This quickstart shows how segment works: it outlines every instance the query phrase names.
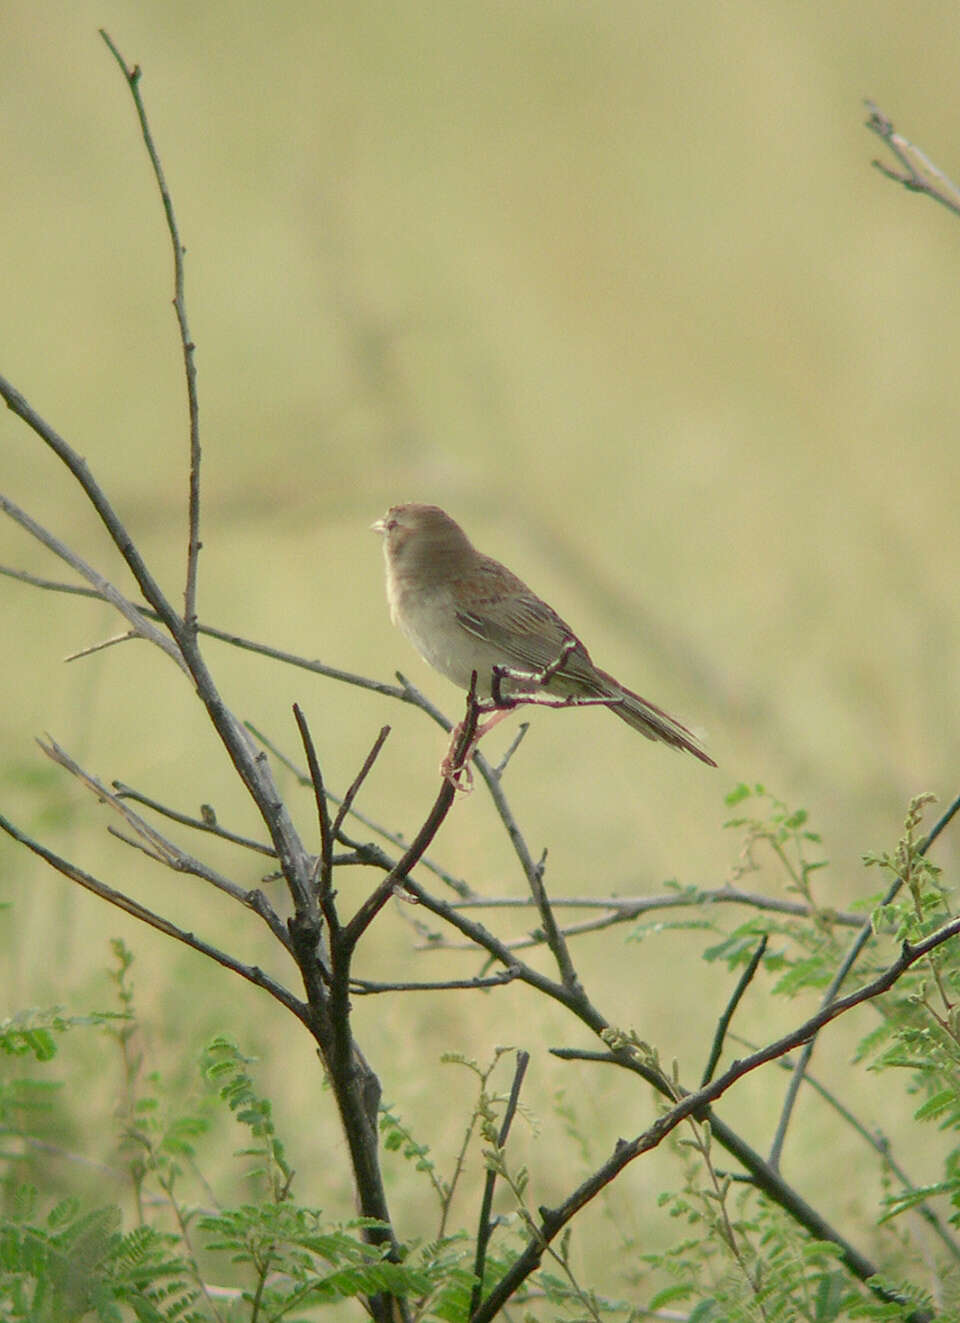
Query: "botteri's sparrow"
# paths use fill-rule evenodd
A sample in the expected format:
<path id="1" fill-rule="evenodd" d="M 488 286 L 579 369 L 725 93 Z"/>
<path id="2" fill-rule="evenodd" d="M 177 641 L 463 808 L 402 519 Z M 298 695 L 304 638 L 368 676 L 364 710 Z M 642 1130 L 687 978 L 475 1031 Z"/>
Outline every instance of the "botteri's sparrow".
<path id="1" fill-rule="evenodd" d="M 476 550 L 458 524 L 438 506 L 412 503 L 394 506 L 371 527 L 383 536 L 387 594 L 392 620 L 429 664 L 461 688 L 468 689 L 475 671 L 479 695 L 506 698 L 528 695 L 602 703 L 646 738 L 688 751 L 707 765 L 716 766 L 693 733 L 672 716 L 629 689 L 594 664 L 585 646 L 560 616 L 504 565 Z"/>

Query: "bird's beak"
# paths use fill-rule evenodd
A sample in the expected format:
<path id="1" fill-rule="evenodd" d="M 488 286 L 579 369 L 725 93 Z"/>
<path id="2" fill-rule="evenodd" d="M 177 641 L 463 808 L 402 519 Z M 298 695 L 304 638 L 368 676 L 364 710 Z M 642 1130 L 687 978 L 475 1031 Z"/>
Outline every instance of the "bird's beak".
<path id="1" fill-rule="evenodd" d="M 386 532 L 386 524 L 384 518 L 379 518 L 370 525 L 370 530 L 382 535 Z"/>

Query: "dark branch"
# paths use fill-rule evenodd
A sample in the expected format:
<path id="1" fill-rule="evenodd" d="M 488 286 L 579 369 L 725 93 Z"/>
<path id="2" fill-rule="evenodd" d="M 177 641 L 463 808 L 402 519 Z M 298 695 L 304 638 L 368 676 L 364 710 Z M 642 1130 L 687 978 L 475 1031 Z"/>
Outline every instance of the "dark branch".
<path id="1" fill-rule="evenodd" d="M 318 890 L 322 905 L 329 896 L 332 888 L 333 854 L 334 836 L 332 832 L 326 793 L 314 743 L 305 717 L 298 703 L 292 707 L 306 755 L 317 811 L 321 845 Z"/>
<path id="2" fill-rule="evenodd" d="M 516 980 L 519 971 L 515 968 L 508 968 L 489 976 L 464 979 L 457 979 L 419 982 L 380 982 L 363 979 L 350 979 L 350 990 L 357 995 L 391 992 L 408 992 L 491 989 L 504 986 Z"/>

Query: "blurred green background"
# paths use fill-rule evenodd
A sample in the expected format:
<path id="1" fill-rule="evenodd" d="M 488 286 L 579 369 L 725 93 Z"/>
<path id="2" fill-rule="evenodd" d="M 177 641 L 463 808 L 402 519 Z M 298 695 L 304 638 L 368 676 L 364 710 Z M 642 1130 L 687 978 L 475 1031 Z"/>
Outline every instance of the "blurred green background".
<path id="1" fill-rule="evenodd" d="M 436 500 L 561 611 L 608 670 L 708 734 L 718 773 L 647 743 L 602 711 L 539 715 L 505 782 L 533 852 L 549 846 L 547 881 L 554 895 L 659 892 L 665 879 L 720 886 L 737 856 L 721 797 L 742 778 L 809 809 L 834 867 L 819 877 L 821 901 L 845 907 L 877 888 L 859 855 L 895 841 L 909 794 L 957 792 L 958 560 L 958 221 L 870 169 L 881 144 L 862 128 L 869 95 L 949 173 L 959 172 L 960 27 L 955 6 L 858 0 L 829 6 L 652 3 L 190 4 L 167 1 L 43 6 L 12 0 L 0 15 L 4 373 L 87 459 L 175 600 L 183 593 L 187 433 L 167 234 L 128 92 L 96 28 L 143 68 L 142 88 L 187 249 L 187 297 L 199 371 L 205 489 L 200 618 L 240 634 L 384 680 L 399 666 L 453 715 L 460 697 L 422 665 L 388 621 L 373 519 L 398 500 Z M 63 656 L 119 630 L 107 608 L 1 581 L 0 808 L 63 854 L 244 957 L 286 974 L 257 922 L 107 838 L 105 813 L 39 755 L 32 737 L 47 730 L 104 781 L 117 777 L 189 812 L 210 801 L 230 827 L 258 830 L 189 688 L 168 661 L 136 643 L 64 666 Z M 101 905 L 0 840 L 8 1006 L 105 1004 L 107 938 L 121 933 L 138 954 L 137 984 L 153 1052 L 175 1072 L 213 1030 L 229 1029 L 262 1058 L 262 1080 L 297 1139 L 301 1195 L 340 1212 L 350 1196 L 325 1184 L 343 1146 L 305 1036 L 265 998 Z M 446 1158 L 471 1091 L 434 1063 L 447 1048 L 482 1055 L 526 1026 L 536 1052 L 530 1096 L 551 1134 L 553 1096 L 567 1089 L 596 1135 L 595 1159 L 651 1112 L 634 1087 L 551 1061 L 541 1049 L 587 1036 L 521 989 L 360 1004 L 358 1032 L 392 1099 Z M 443 740 L 422 717 L 379 698 L 210 643 L 206 652 L 231 707 L 295 753 L 292 701 L 307 710 L 329 785 L 343 789 L 384 721 L 395 727 L 360 805 L 401 832 L 414 832 L 432 799 Z M 581 944 L 584 977 L 599 1006 L 698 1073 L 729 979 L 697 964 L 698 938 L 676 933 L 624 949 L 619 931 Z M 105 573 L 130 587 L 70 477 L 16 418 L 0 418 L 1 488 Z M 521 894 L 523 884 L 485 794 L 459 801 L 432 854 L 484 894 Z M 386 911 L 359 973 L 410 978 L 474 972 L 472 957 L 415 953 L 411 913 Z M 844 1218 L 862 1193 L 828 1183 L 837 1155 L 804 1147 L 831 1123 L 813 1110 L 798 1151 L 804 1193 Z M 10 524 L 0 527 L 0 563 L 67 578 L 52 558 Z M 761 1149 L 783 1082 L 772 1074 L 748 1084 Z M 571 1177 L 530 1141 L 539 1201 L 568 1190 Z M 756 993 L 740 1026 L 758 1037 L 791 1020 Z M 840 1071 L 868 1013 L 845 1039 L 839 1027 L 818 1057 Z M 218 864 L 254 886 L 257 861 L 213 849 Z M 113 1081 L 90 1062 L 90 1094 L 109 1110 Z M 312 803 L 283 777 L 309 840 Z M 621 1184 L 622 1217 L 632 1190 L 656 1188 L 644 1174 Z M 956 834 L 937 847 L 940 863 L 957 863 Z M 373 879 L 358 872 L 340 883 L 363 896 Z M 511 915 L 497 930 L 522 933 L 535 920 Z M 892 1126 L 893 1101 L 867 1121 Z"/>

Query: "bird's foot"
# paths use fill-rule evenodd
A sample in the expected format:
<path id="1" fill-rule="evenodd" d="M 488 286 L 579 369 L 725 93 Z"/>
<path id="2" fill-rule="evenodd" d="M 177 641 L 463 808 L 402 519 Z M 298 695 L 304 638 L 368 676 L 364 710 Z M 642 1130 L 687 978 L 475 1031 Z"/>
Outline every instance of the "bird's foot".
<path id="1" fill-rule="evenodd" d="M 460 759 L 455 758 L 456 752 L 463 730 L 462 722 L 453 731 L 449 748 L 441 764 L 440 770 L 443 777 L 454 789 L 463 793 L 469 793 L 473 790 L 474 780 L 470 764 L 480 740 L 486 733 L 509 715 L 513 709 L 513 704 L 502 710 L 494 710 L 489 719 L 478 724 L 472 740 Z"/>
<path id="2" fill-rule="evenodd" d="M 457 749 L 463 734 L 463 723 L 459 723 L 453 730 L 450 744 L 440 766 L 442 778 L 449 783 L 454 790 L 466 794 L 473 791 L 473 773 L 469 764 L 482 731 L 478 729 L 468 747 L 458 759 Z"/>
<path id="3" fill-rule="evenodd" d="M 449 752 L 440 763 L 440 771 L 444 780 L 448 782 L 455 791 L 465 794 L 471 793 L 474 787 L 474 780 L 472 770 L 466 762 L 456 766 Z"/>

